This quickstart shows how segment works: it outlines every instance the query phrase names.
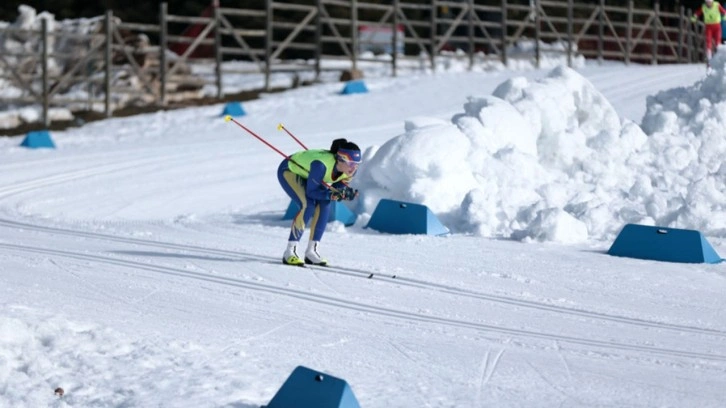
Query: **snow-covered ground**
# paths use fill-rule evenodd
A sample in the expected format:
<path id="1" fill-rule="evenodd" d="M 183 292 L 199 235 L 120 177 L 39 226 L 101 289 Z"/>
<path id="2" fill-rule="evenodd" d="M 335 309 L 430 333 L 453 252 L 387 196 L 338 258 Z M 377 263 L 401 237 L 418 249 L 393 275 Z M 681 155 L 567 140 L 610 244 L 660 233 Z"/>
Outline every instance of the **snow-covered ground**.
<path id="1" fill-rule="evenodd" d="M 0 138 L 0 407 L 257 407 L 267 403 L 298 364 L 346 379 L 363 407 L 721 407 L 726 399 L 726 276 L 723 265 L 663 263 L 607 256 L 605 252 L 625 222 L 700 229 L 721 254 L 726 253 L 723 203 L 726 112 L 723 60 L 718 57 L 712 77 L 699 65 L 639 66 L 588 63 L 573 69 L 558 67 L 539 70 L 474 72 L 453 69 L 438 73 L 366 78 L 369 94 L 339 95 L 342 83 L 327 83 L 267 96 L 244 104 L 247 115 L 236 119 L 287 154 L 301 148 L 276 126 L 281 123 L 309 147 L 326 148 L 334 138 L 346 137 L 363 147 L 365 159 L 354 185 L 361 190 L 355 226 L 329 225 L 320 250 L 335 266 L 329 269 L 295 268 L 280 265 L 290 223 L 280 219 L 289 202 L 274 174 L 282 157 L 221 116 L 221 105 L 111 119 L 52 134 L 57 150 L 19 148 L 20 138 Z M 364 228 L 380 197 L 426 204 L 452 232 L 451 236 L 387 235 Z"/>

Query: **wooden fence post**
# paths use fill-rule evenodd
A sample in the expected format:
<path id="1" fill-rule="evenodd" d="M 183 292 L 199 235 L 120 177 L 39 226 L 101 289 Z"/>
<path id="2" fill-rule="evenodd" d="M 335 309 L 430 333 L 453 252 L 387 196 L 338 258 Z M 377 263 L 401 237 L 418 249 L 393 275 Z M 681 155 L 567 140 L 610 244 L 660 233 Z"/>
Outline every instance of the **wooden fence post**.
<path id="1" fill-rule="evenodd" d="M 604 23 L 605 17 L 605 0 L 600 0 L 599 9 L 599 16 L 598 39 L 598 54 L 597 52 L 598 57 L 598 61 L 601 65 L 604 60 L 604 43 L 605 21 Z"/>
<path id="2" fill-rule="evenodd" d="M 266 12 L 265 51 L 266 62 L 265 67 L 265 82 L 264 89 L 268 92 L 270 89 L 270 83 L 271 67 L 272 63 L 271 59 L 272 53 L 273 31 L 273 6 L 272 4 L 274 0 L 265 0 Z"/>
<path id="3" fill-rule="evenodd" d="M 651 65 L 658 65 L 658 56 L 659 34 L 658 27 L 660 16 L 660 5 L 658 0 L 654 1 L 654 11 L 653 9 L 654 16 L 652 26 L 652 33 L 653 37 L 652 44 L 652 58 Z"/>
<path id="4" fill-rule="evenodd" d="M 633 0 L 630 0 L 628 3 L 627 21 L 626 30 L 626 45 L 625 56 L 624 56 L 626 65 L 629 65 L 631 61 L 632 41 L 633 12 L 634 5 Z"/>
<path id="5" fill-rule="evenodd" d="M 574 40 L 573 27 L 574 11 L 574 7 L 573 0 L 568 0 L 567 7 L 567 34 L 568 38 L 567 51 L 567 63 L 568 67 L 572 67 L 573 41 Z"/>
<path id="6" fill-rule="evenodd" d="M 214 0 L 213 4 L 214 30 L 215 54 L 215 79 L 217 91 L 217 99 L 222 99 L 224 94 L 223 92 L 222 69 L 222 47 L 221 22 L 221 16 L 219 8 L 219 0 Z"/>
<path id="7" fill-rule="evenodd" d="M 685 10 L 684 6 L 679 7 L 678 31 L 677 62 L 682 63 L 683 58 L 683 54 L 684 32 L 683 28 L 685 17 Z"/>
<path id="8" fill-rule="evenodd" d="M 507 0 L 501 0 L 501 41 L 502 45 L 501 54 L 501 58 L 502 64 L 506 67 L 508 62 L 507 51 L 507 21 L 508 17 L 507 10 Z"/>
<path id="9" fill-rule="evenodd" d="M 351 0 L 351 34 L 351 47 L 352 67 L 353 71 L 357 71 L 358 49 L 359 44 L 358 31 L 358 11 L 357 0 Z"/>
<path id="10" fill-rule="evenodd" d="M 398 14 L 400 6 L 399 0 L 394 0 L 392 5 L 393 9 L 392 24 L 392 73 L 393 77 L 397 77 L 397 57 L 398 25 Z"/>
<path id="11" fill-rule="evenodd" d="M 436 0 L 431 0 L 431 23 L 430 31 L 431 29 L 430 38 L 430 61 L 432 72 L 435 72 L 436 68 L 435 61 L 435 56 L 437 52 L 436 38 L 437 30 L 437 25 L 436 21 L 438 17 L 438 8 Z"/>
<path id="12" fill-rule="evenodd" d="M 167 19 L 168 11 L 166 2 L 160 3 L 160 16 L 159 14 L 160 22 L 160 52 L 159 56 L 160 64 L 159 68 L 160 82 L 160 102 L 162 106 L 166 106 L 167 102 L 167 96 L 166 92 L 167 88 L 167 59 L 165 50 L 168 48 L 168 26 Z"/>
<path id="13" fill-rule="evenodd" d="M 469 62 L 468 70 L 470 71 L 473 69 L 475 48 L 474 39 L 474 0 L 468 0 L 467 3 L 468 10 L 467 23 L 468 25 L 467 30 L 467 34 L 469 46 L 468 54 Z"/>
<path id="14" fill-rule="evenodd" d="M 112 26 L 113 22 L 113 12 L 109 10 L 106 12 L 105 19 L 105 32 L 104 69 L 104 113 L 106 118 L 110 118 L 112 113 L 111 104 L 111 89 L 112 67 L 113 28 Z"/>
<path id="15" fill-rule="evenodd" d="M 322 42 L 322 13 L 323 9 L 322 0 L 316 0 L 317 14 L 315 20 L 316 27 L 315 34 L 315 41 L 316 45 L 315 50 L 315 79 L 316 83 L 320 78 L 321 72 Z"/>
<path id="16" fill-rule="evenodd" d="M 43 123 L 46 128 L 50 126 L 49 107 L 49 93 L 48 62 L 48 24 L 46 18 L 41 18 L 41 33 L 42 37 L 41 48 L 41 64 L 42 86 L 43 104 L 42 113 Z"/>
<path id="17" fill-rule="evenodd" d="M 694 47 L 693 40 L 693 36 L 691 20 L 692 16 L 692 11 L 688 9 L 686 22 L 687 26 L 686 34 L 687 40 L 686 39 L 687 47 L 686 46 L 687 53 L 687 58 L 688 62 L 695 62 L 694 58 L 693 45 Z"/>
<path id="18" fill-rule="evenodd" d="M 540 68 L 541 62 L 541 48 L 540 44 L 541 34 L 541 25 L 540 0 L 535 0 L 534 4 L 535 8 L 534 10 L 535 16 L 535 23 L 534 21 L 535 29 L 535 64 L 536 68 Z"/>

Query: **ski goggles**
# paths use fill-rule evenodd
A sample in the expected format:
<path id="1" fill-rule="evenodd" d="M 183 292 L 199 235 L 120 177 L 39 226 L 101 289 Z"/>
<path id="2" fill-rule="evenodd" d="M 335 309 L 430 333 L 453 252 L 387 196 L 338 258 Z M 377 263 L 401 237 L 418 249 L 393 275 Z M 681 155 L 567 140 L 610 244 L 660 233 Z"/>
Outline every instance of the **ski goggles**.
<path id="1" fill-rule="evenodd" d="M 345 163 L 352 168 L 356 168 L 360 165 L 362 160 L 360 151 L 344 149 L 340 149 L 337 153 L 337 160 Z"/>

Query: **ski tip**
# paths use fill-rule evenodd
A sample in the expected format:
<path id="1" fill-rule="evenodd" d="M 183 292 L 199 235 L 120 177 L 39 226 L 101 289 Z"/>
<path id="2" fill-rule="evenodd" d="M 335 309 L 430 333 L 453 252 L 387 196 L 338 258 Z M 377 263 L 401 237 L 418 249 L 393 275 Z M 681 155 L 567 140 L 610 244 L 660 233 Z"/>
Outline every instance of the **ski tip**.
<path id="1" fill-rule="evenodd" d="M 232 119 L 231 115 L 225 115 L 224 118 L 225 121 L 228 122 L 232 120 Z"/>
<path id="2" fill-rule="evenodd" d="M 290 263 L 286 262 L 284 258 L 283 257 L 281 264 L 287 266 L 305 267 L 305 264 L 303 263 Z"/>
<path id="3" fill-rule="evenodd" d="M 297 264 L 283 263 L 283 265 L 293 267 L 297 267 L 304 268 L 307 266 L 304 264 Z"/>

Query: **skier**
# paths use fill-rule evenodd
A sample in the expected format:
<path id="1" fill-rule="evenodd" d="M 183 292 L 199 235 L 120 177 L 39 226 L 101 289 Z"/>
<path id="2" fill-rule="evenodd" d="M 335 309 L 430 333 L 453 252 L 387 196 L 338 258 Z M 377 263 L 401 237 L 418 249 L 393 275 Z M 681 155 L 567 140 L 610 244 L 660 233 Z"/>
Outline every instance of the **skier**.
<path id="1" fill-rule="evenodd" d="M 345 139 L 335 139 L 329 150 L 321 149 L 299 151 L 283 160 L 278 169 L 278 179 L 283 189 L 301 209 L 293 219 L 287 247 L 282 257 L 283 264 L 302 266 L 306 263 L 323 266 L 327 265 L 327 260 L 321 257 L 317 249 L 327 224 L 331 202 L 341 200 L 353 200 L 359 192 L 348 186 L 361 162 L 361 151 L 357 145 Z M 305 230 L 306 226 L 312 219 L 309 243 L 303 260 L 297 255 L 297 246 Z"/>
<path id="2" fill-rule="evenodd" d="M 713 54 L 716 50 L 721 41 L 721 27 L 722 15 L 726 14 L 726 10 L 717 1 L 711 0 L 705 0 L 705 3 L 701 5 L 701 7 L 696 10 L 691 18 L 692 22 L 695 22 L 699 16 L 703 16 L 705 27 L 705 38 L 707 66 L 710 66 L 710 61 Z"/>

